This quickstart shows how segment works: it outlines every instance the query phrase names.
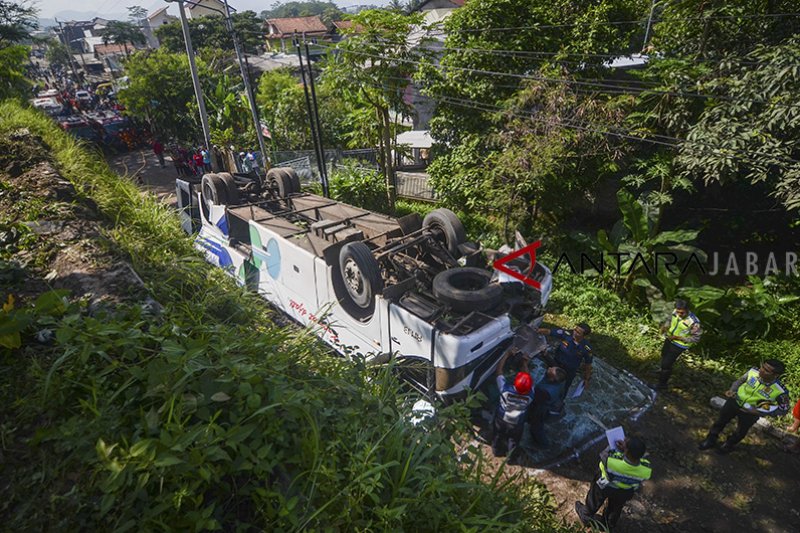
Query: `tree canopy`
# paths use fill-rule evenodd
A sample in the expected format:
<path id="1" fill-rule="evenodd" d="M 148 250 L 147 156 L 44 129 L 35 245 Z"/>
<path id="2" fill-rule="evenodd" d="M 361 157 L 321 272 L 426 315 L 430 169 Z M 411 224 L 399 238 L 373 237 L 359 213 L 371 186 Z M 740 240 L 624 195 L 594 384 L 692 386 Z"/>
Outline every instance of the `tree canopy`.
<path id="1" fill-rule="evenodd" d="M 132 22 L 111 20 L 101 34 L 103 41 L 106 45 L 110 42 L 119 45 L 145 45 L 146 39 L 140 28 Z M 126 56 L 129 52 L 126 46 Z"/>
<path id="2" fill-rule="evenodd" d="M 232 53 L 234 49 L 233 41 L 224 19 L 220 16 L 209 16 L 190 20 L 188 24 L 193 46 L 198 51 L 206 48 L 225 51 Z M 233 13 L 231 17 L 234 29 L 245 52 L 253 54 L 263 48 L 266 37 L 262 20 L 252 11 L 246 11 L 239 13 Z M 171 23 L 163 25 L 156 29 L 155 33 L 162 47 L 171 52 L 177 53 L 185 52 L 185 46 L 181 24 L 178 20 Z"/>
<path id="3" fill-rule="evenodd" d="M 29 0 L 24 0 L 20 2 L 15 2 L 7 0 L 0 0 L 0 47 L 5 47 L 14 43 L 18 43 L 29 38 L 32 31 L 36 30 L 38 26 L 37 16 L 38 10 Z"/>
<path id="4" fill-rule="evenodd" d="M 316 15 L 320 15 L 323 21 L 328 24 L 335 20 L 341 20 L 343 13 L 335 3 L 310 0 L 312 1 L 300 2 L 295 1 L 282 3 L 275 2 L 269 10 L 265 10 L 261 12 L 261 18 L 266 19 L 283 18 L 304 17 Z"/>
<path id="5" fill-rule="evenodd" d="M 30 82 L 25 74 L 25 65 L 28 55 L 28 48 L 17 44 L 30 38 L 30 32 L 37 28 L 37 9 L 26 1 L 20 2 L 10 2 L 6 0 L 0 0 L 0 99 L 25 96 L 30 86 Z"/>
<path id="6" fill-rule="evenodd" d="M 408 16 L 392 11 L 369 10 L 358 14 L 353 20 L 353 29 L 346 32 L 347 38 L 340 43 L 336 55 L 330 57 L 325 69 L 325 77 L 338 90 L 341 97 L 355 104 L 366 104 L 373 112 L 361 117 L 375 125 L 377 135 L 372 138 L 379 155 L 379 163 L 387 184 L 390 208 L 394 208 L 395 192 L 393 155 L 396 148 L 395 140 L 397 127 L 390 113 L 410 115 L 410 108 L 404 97 L 411 77 L 416 70 L 418 61 L 425 56 L 425 51 L 415 51 L 407 37 L 412 30 L 419 31 L 422 26 L 423 17 L 419 13 Z"/>
<path id="7" fill-rule="evenodd" d="M 129 86 L 120 91 L 119 98 L 126 108 L 127 113 L 150 123 L 156 135 L 162 138 L 170 138 L 193 141 L 201 137 L 193 88 L 187 54 L 172 54 L 163 48 L 149 53 L 140 52 L 132 55 L 125 63 L 126 73 L 129 79 Z M 201 78 L 205 81 L 213 79 L 204 62 L 199 57 L 197 63 Z"/>

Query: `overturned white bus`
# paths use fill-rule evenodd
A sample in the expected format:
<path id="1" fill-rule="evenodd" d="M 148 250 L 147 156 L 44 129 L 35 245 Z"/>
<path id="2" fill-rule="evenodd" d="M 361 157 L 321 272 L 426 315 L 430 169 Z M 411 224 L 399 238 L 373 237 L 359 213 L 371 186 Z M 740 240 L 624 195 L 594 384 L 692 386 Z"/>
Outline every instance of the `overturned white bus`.
<path id="1" fill-rule="evenodd" d="M 467 241 L 464 227 L 453 212 L 439 208 L 422 219 L 417 213 L 396 219 L 301 191 L 299 179 L 291 168 L 272 168 L 263 180 L 225 173 L 204 175 L 202 180 L 177 179 L 177 197 L 185 230 L 197 233 L 195 244 L 209 261 L 227 270 L 238 282 L 257 291 L 297 322 L 313 328 L 320 338 L 341 353 L 360 353 L 369 360 L 386 360 L 393 354 L 404 378 L 418 388 L 448 400 L 478 387 L 492 374 L 503 351 L 514 342 L 521 346 L 530 341 L 530 325 L 540 320 L 552 286 L 551 271 L 537 262 L 533 268 L 520 257 L 519 271 L 529 271 L 540 284 L 540 291 L 521 283 L 500 283 L 478 244 Z"/>

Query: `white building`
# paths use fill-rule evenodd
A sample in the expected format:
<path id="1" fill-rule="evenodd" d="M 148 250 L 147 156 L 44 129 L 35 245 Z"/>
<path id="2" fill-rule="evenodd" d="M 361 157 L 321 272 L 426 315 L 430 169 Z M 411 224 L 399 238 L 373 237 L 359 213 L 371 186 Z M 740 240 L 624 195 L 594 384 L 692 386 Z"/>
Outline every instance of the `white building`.
<path id="1" fill-rule="evenodd" d="M 169 6 L 165 6 L 148 15 L 148 16 L 142 25 L 142 31 L 146 38 L 148 47 L 153 48 L 158 48 L 160 44 L 155 34 L 155 30 L 161 26 L 178 20 L 178 17 L 170 15 L 167 11 Z"/>
<path id="2" fill-rule="evenodd" d="M 221 0 L 198 0 L 192 4 L 186 3 L 186 10 L 187 18 L 194 19 L 206 16 L 222 16 L 225 12 L 225 3 Z M 234 11 L 232 7 L 230 11 Z"/>

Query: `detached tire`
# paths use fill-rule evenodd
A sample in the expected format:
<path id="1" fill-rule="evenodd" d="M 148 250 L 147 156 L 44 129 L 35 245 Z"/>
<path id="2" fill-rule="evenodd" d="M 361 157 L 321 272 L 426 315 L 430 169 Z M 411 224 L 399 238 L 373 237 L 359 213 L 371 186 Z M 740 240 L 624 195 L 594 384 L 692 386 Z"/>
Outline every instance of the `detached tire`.
<path id="1" fill-rule="evenodd" d="M 233 177 L 230 173 L 225 172 L 216 174 L 222 181 L 225 186 L 228 204 L 235 204 L 239 203 L 239 194 L 238 187 Z"/>
<path id="2" fill-rule="evenodd" d="M 436 235 L 445 245 L 450 254 L 456 259 L 462 256 L 458 247 L 466 241 L 466 232 L 463 225 L 455 213 L 445 208 L 439 208 L 426 215 L 423 221 L 423 227 L 433 231 Z"/>
<path id="3" fill-rule="evenodd" d="M 453 309 L 460 312 L 484 311 L 496 306 L 502 300 L 503 290 L 499 284 L 491 283 L 492 273 L 480 268 L 467 267 L 449 269 L 439 273 L 433 280 L 433 293 L 439 301 L 448 305 Z"/>
<path id="4" fill-rule="evenodd" d="M 202 177 L 201 184 L 201 194 L 206 207 L 210 208 L 211 205 L 226 205 L 228 201 L 227 187 L 224 181 L 216 174 L 206 174 Z"/>
<path id="5" fill-rule="evenodd" d="M 362 315 L 365 310 L 371 316 L 375 303 L 375 296 L 383 291 L 383 281 L 378 263 L 368 246 L 362 242 L 354 242 L 344 245 L 340 251 L 339 260 L 340 274 L 350 301 L 361 311 L 357 314 Z"/>
<path id="6" fill-rule="evenodd" d="M 284 174 L 288 176 L 292 187 L 292 193 L 300 193 L 301 191 L 300 179 L 298 175 L 295 170 L 291 167 L 282 167 L 278 170 L 282 170 Z"/>
<path id="7" fill-rule="evenodd" d="M 291 194 L 298 191 L 294 191 L 294 184 L 292 180 L 292 176 L 287 172 L 286 173 L 288 167 L 280 168 L 271 168 L 266 175 L 266 179 L 267 187 L 273 191 L 277 190 L 278 196 L 282 198 L 286 198 Z"/>

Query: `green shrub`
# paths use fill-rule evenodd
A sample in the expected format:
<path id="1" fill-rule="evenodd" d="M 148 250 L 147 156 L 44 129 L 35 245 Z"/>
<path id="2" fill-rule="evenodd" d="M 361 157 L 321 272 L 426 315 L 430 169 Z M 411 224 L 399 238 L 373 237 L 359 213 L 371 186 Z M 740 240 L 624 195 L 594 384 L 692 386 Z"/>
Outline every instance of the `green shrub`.
<path id="1" fill-rule="evenodd" d="M 330 179 L 330 190 L 331 198 L 372 211 L 390 213 L 386 184 L 383 177 L 378 171 L 360 167 L 357 161 L 347 161 L 345 165 L 334 171 Z"/>

